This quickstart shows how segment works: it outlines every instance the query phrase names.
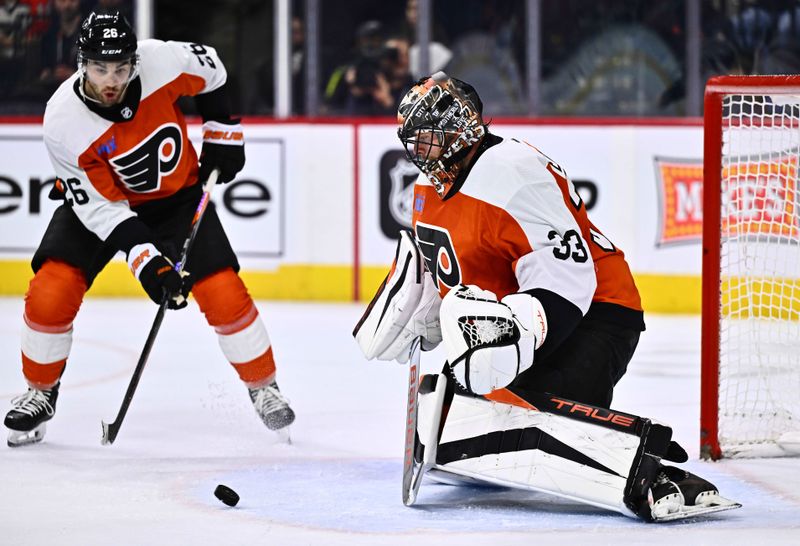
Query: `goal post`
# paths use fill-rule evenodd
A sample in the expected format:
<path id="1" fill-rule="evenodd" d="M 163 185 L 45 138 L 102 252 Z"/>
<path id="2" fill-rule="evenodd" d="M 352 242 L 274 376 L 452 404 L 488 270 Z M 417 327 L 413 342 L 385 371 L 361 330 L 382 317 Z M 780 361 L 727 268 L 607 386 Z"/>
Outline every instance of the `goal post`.
<path id="1" fill-rule="evenodd" d="M 800 213 L 800 189 L 798 185 L 798 154 L 800 150 L 800 76 L 722 76 L 709 79 L 704 98 L 704 168 L 702 285 L 701 408 L 701 456 L 705 458 L 800 455 Z"/>

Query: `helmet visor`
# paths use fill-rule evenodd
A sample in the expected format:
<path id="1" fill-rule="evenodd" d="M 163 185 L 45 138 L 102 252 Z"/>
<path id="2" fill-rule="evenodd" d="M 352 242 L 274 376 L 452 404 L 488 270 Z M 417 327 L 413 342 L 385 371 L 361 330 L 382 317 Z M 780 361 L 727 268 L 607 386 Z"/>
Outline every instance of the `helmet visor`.
<path id="1" fill-rule="evenodd" d="M 421 170 L 426 171 L 429 166 L 440 158 L 445 149 L 446 137 L 445 132 L 441 129 L 430 126 L 425 126 L 411 129 L 401 133 L 400 138 L 405 147 L 407 157 Z"/>

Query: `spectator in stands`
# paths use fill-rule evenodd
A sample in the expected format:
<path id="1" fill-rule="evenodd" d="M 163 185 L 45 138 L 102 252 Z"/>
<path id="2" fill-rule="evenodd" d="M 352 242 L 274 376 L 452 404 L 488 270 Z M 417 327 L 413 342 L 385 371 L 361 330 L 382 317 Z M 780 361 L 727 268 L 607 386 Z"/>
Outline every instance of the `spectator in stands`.
<path id="1" fill-rule="evenodd" d="M 452 31 L 453 39 L 448 45 L 452 55 L 447 64 L 447 72 L 458 78 L 469 82 L 481 90 L 481 96 L 486 111 L 496 114 L 506 114 L 519 115 L 526 111 L 527 105 L 523 90 L 523 74 L 516 59 L 513 47 L 515 33 L 521 32 L 519 21 L 515 15 L 513 3 L 507 2 L 482 2 L 476 0 L 468 1 L 459 2 L 460 10 L 449 23 L 453 25 L 458 21 L 461 25 L 458 36 Z"/>
<path id="2" fill-rule="evenodd" d="M 376 49 L 365 52 L 345 73 L 345 81 L 348 87 L 348 94 L 345 111 L 348 115 L 365 116 L 393 116 L 401 98 L 413 84 L 409 71 L 408 52 L 409 44 L 405 39 L 394 38 L 381 43 Z"/>
<path id="3" fill-rule="evenodd" d="M 13 93 L 24 70 L 25 63 L 23 57 L 25 49 L 26 34 L 30 24 L 30 9 L 28 5 L 22 3 L 18 0 L 0 0 L 0 97 L 6 97 Z"/>
<path id="4" fill-rule="evenodd" d="M 326 88 L 326 106 L 350 115 L 363 116 L 373 116 L 394 115 L 397 104 L 402 96 L 413 84 L 408 67 L 408 41 L 401 37 L 385 40 L 383 27 L 379 21 L 367 21 L 357 29 L 357 52 L 354 60 L 337 68 L 332 75 Z"/>
<path id="5" fill-rule="evenodd" d="M 388 58 L 384 64 L 386 77 L 389 85 L 394 104 L 397 105 L 405 94 L 414 86 L 416 78 L 412 76 L 410 69 L 410 43 L 405 37 L 395 37 L 387 40 L 384 46 L 386 51 L 385 56 Z"/>
<path id="6" fill-rule="evenodd" d="M 51 20 L 51 0 L 22 0 L 22 3 L 28 5 L 31 19 L 31 23 L 28 29 L 28 38 L 34 40 L 42 35 L 46 31 L 50 24 Z"/>
<path id="7" fill-rule="evenodd" d="M 80 0 L 54 0 L 53 6 L 54 12 L 54 17 L 50 27 L 42 38 L 42 69 L 39 80 L 47 87 L 47 96 L 51 95 L 60 84 L 74 73 L 77 67 L 77 40 L 83 16 L 80 9 Z"/>
<path id="8" fill-rule="evenodd" d="M 416 80 L 426 75 L 445 70 L 452 56 L 452 51 L 442 42 L 446 42 L 445 33 L 434 16 L 431 40 L 429 46 L 428 67 L 424 71 L 420 65 L 420 53 L 416 38 L 418 17 L 418 0 L 407 0 L 405 8 L 405 17 L 396 33 L 397 35 L 405 38 L 409 44 L 409 70 L 412 80 Z"/>
<path id="9" fill-rule="evenodd" d="M 353 85 L 360 89 L 365 88 L 364 84 L 369 72 L 374 74 L 375 70 L 371 70 L 375 65 L 383 46 L 384 37 L 382 24 L 374 19 L 360 25 L 356 32 L 356 50 L 354 60 L 336 68 L 331 75 L 325 88 L 325 104 L 328 109 L 339 112 L 345 111 L 348 107 L 348 103 Z M 357 82 L 355 76 L 360 76 Z"/>
<path id="10" fill-rule="evenodd" d="M 9 59 L 20 56 L 24 42 L 25 35 L 30 23 L 30 7 L 17 0 L 0 0 L 0 58 Z"/>

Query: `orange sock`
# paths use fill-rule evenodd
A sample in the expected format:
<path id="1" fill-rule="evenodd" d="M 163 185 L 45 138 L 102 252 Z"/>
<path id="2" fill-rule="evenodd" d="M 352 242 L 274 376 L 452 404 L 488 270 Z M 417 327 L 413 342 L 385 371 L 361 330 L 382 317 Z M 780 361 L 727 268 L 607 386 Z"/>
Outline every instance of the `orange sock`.
<path id="1" fill-rule="evenodd" d="M 32 279 L 25 297 L 25 305 L 21 352 L 23 373 L 29 385 L 39 389 L 47 389 L 56 384 L 62 375 L 71 349 L 72 337 L 72 323 L 80 308 L 87 286 L 85 278 L 79 269 L 64 262 L 53 260 L 47 260 Z"/>
<path id="2" fill-rule="evenodd" d="M 274 378 L 276 369 L 270 339 L 256 308 L 240 277 L 232 269 L 227 268 L 202 279 L 194 284 L 192 292 L 209 325 L 215 328 L 222 352 L 234 368 L 243 382 L 251 389 L 269 383 Z"/>

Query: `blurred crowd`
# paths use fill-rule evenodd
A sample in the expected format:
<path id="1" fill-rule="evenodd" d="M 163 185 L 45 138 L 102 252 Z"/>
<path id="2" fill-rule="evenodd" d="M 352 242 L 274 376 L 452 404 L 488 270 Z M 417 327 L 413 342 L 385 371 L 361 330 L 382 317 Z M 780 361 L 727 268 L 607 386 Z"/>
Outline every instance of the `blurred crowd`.
<path id="1" fill-rule="evenodd" d="M 530 110 L 530 79 L 538 93 L 537 114 L 565 116 L 679 116 L 693 113 L 687 111 L 687 0 L 552 0 L 540 1 L 540 36 L 527 36 L 527 0 L 431 0 L 432 25 L 428 55 L 430 72 L 442 69 L 480 89 L 489 116 L 526 115 Z M 320 0 L 316 114 L 327 116 L 392 116 L 399 98 L 420 76 L 420 56 L 416 35 L 419 0 Z M 76 69 L 75 41 L 81 19 L 92 10 L 122 10 L 132 21 L 136 0 L 0 0 L 0 114 L 40 114 L 51 92 Z M 156 38 L 201 41 L 217 47 L 228 67 L 235 109 L 244 115 L 270 115 L 274 113 L 273 0 L 217 0 L 209 3 L 190 0 L 154 0 Z M 800 73 L 800 0 L 700 0 L 700 84 L 714 74 Z M 307 115 L 307 49 L 305 0 L 292 0 L 291 38 L 292 114 Z M 538 74 L 528 74 L 528 53 L 533 39 L 539 48 Z"/>
<path id="2" fill-rule="evenodd" d="M 489 110 L 498 114 L 523 114 L 526 110 L 526 99 L 523 88 L 524 29 L 521 9 L 525 2 L 483 2 L 471 0 L 452 1 L 440 0 L 434 3 L 433 25 L 428 52 L 428 74 L 442 69 L 481 88 L 481 95 Z M 350 56 L 345 62 L 335 65 L 325 73 L 322 110 L 324 114 L 356 116 L 393 116 L 400 98 L 422 76 L 420 47 L 417 41 L 418 0 L 403 0 L 391 10 L 360 22 L 354 29 Z M 449 13 L 447 17 L 436 17 L 440 14 Z"/>
<path id="3" fill-rule="evenodd" d="M 133 0 L 0 0 L 0 114 L 25 114 L 42 112 L 47 99 L 63 81 L 76 71 L 77 63 L 77 51 L 76 42 L 81 21 L 91 11 L 118 10 L 132 17 Z"/>

